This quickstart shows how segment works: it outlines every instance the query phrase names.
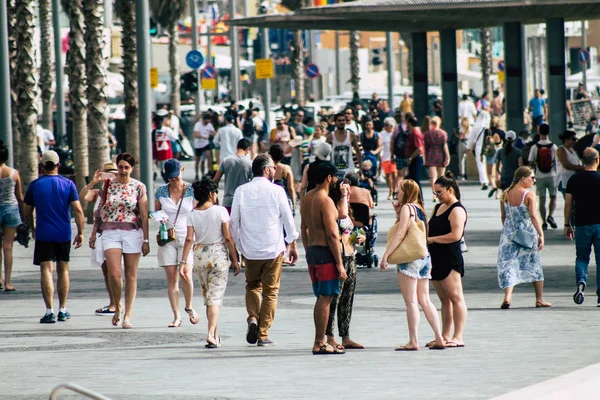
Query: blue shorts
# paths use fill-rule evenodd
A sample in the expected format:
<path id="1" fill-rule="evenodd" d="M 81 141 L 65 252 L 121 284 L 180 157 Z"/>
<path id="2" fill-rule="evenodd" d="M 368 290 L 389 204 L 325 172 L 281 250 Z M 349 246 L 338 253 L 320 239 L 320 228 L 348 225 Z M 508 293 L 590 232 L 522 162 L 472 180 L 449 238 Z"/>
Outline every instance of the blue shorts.
<path id="1" fill-rule="evenodd" d="M 178 141 L 171 141 L 172 152 L 175 153 L 180 153 L 182 150 L 181 146 Z"/>
<path id="2" fill-rule="evenodd" d="M 396 157 L 395 160 L 397 170 L 401 170 L 408 167 L 408 163 L 406 158 L 402 158 Z"/>
<path id="3" fill-rule="evenodd" d="M 334 296 L 340 294 L 341 283 L 338 278 L 338 272 L 336 267 L 335 260 L 328 246 L 308 246 L 306 255 L 309 273 L 314 293 L 316 297 L 325 296 Z"/>
<path id="4" fill-rule="evenodd" d="M 397 265 L 397 272 L 405 275 L 415 279 L 431 279 L 431 271 L 432 267 L 431 263 L 430 256 L 426 256 L 425 258 L 421 259 L 411 262 Z"/>
<path id="5" fill-rule="evenodd" d="M 18 205 L 4 205 L 0 207 L 0 226 L 5 227 L 12 228 L 16 228 L 21 224 L 21 220 Z"/>
<path id="6" fill-rule="evenodd" d="M 541 125 L 544 121 L 543 120 L 543 116 L 539 115 L 541 116 L 533 116 L 532 123 L 533 126 L 537 126 Z"/>

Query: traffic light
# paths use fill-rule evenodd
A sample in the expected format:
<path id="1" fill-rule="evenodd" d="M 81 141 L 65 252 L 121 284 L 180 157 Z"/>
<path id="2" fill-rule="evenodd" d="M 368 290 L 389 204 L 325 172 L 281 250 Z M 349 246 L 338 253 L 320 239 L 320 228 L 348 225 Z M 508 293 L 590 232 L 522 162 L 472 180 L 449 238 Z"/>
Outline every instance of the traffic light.
<path id="1" fill-rule="evenodd" d="M 156 21 L 152 18 L 150 18 L 149 27 L 150 27 L 149 32 L 150 36 L 154 37 L 157 36 L 158 32 L 158 25 Z"/>
<path id="2" fill-rule="evenodd" d="M 181 85 L 184 90 L 188 92 L 193 92 L 191 93 L 198 91 L 198 78 L 197 71 L 195 70 L 190 72 L 189 72 L 181 76 Z"/>
<path id="3" fill-rule="evenodd" d="M 381 50 L 380 48 L 376 48 L 372 50 L 372 57 L 371 64 L 374 66 L 378 66 L 382 64 L 383 64 L 383 62 L 381 58 Z"/>

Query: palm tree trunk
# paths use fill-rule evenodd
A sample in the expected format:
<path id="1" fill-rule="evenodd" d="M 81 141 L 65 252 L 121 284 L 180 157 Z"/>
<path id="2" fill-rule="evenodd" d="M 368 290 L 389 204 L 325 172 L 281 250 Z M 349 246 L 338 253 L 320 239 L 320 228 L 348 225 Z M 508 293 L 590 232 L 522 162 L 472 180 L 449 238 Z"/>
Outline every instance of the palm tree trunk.
<path id="1" fill-rule="evenodd" d="M 296 93 L 295 98 L 297 104 L 304 105 L 305 101 L 304 64 L 304 46 L 302 33 L 301 29 L 293 32 L 292 55 L 292 78 L 294 81 L 295 89 Z"/>
<path id="2" fill-rule="evenodd" d="M 7 5 L 8 29 L 9 64 L 10 66 L 10 86 L 11 100 L 11 117 L 13 136 L 14 168 L 21 170 L 20 146 L 21 140 L 19 121 L 17 113 L 17 94 L 16 90 L 17 84 L 17 76 L 16 72 L 17 58 L 17 46 L 16 23 L 16 0 L 8 0 Z"/>
<path id="3" fill-rule="evenodd" d="M 170 68 L 171 90 L 171 109 L 173 109 L 176 115 L 180 115 L 180 105 L 181 101 L 180 96 L 180 83 L 179 52 L 178 48 L 179 44 L 178 31 L 177 33 L 176 24 L 172 24 L 168 29 L 169 33 L 169 62 Z"/>
<path id="4" fill-rule="evenodd" d="M 360 45 L 360 31 L 350 31 L 349 45 L 350 49 L 350 81 L 353 93 L 358 93 L 360 88 L 360 66 L 358 54 L 358 50 Z"/>
<path id="5" fill-rule="evenodd" d="M 407 48 L 407 52 L 408 56 L 407 55 L 406 60 L 407 70 L 406 77 L 403 76 L 403 79 L 406 78 L 411 86 L 412 82 L 412 69 L 413 71 L 412 64 L 412 32 L 401 32 L 400 34 Z"/>
<path id="6" fill-rule="evenodd" d="M 137 90 L 138 86 L 137 77 L 136 32 L 135 9 L 135 2 L 132 0 L 121 0 L 117 2 L 117 10 L 122 26 L 122 43 L 123 53 L 122 57 L 123 63 L 124 91 L 126 136 L 126 146 L 127 150 L 136 160 L 140 160 L 139 131 L 138 119 L 139 113 Z M 136 179 L 140 179 L 140 168 L 135 168 L 131 175 Z"/>
<path id="7" fill-rule="evenodd" d="M 481 48 L 480 59 L 482 75 L 483 91 L 490 93 L 491 91 L 491 85 L 490 78 L 492 71 L 492 53 L 491 34 L 491 30 L 488 28 L 481 28 L 479 31 L 480 36 Z"/>
<path id="8" fill-rule="evenodd" d="M 53 84 L 55 79 L 54 75 L 53 48 L 53 41 L 51 4 L 51 0 L 39 0 L 39 8 L 40 30 L 41 41 L 40 45 L 41 57 L 40 80 L 40 86 L 42 102 L 42 126 L 46 129 L 52 130 L 52 100 L 54 95 Z"/>
<path id="9" fill-rule="evenodd" d="M 16 14 L 16 21 L 15 28 L 17 45 L 16 54 L 16 91 L 18 102 L 16 106 L 21 135 L 20 155 L 21 159 L 21 176 L 24 189 L 38 176 L 37 136 L 37 112 L 36 107 L 37 91 L 35 46 L 34 39 L 34 0 L 17 0 L 15 8 Z"/>
<path id="10" fill-rule="evenodd" d="M 72 132 L 73 152 L 76 180 L 76 184 L 79 190 L 86 184 L 85 178 L 89 175 L 88 162 L 88 137 L 86 112 L 87 108 L 85 50 L 84 31 L 85 33 L 84 18 L 82 11 L 82 0 L 63 0 L 62 5 L 70 21 L 69 50 L 66 57 L 66 71 L 69 81 L 69 100 L 72 123 Z"/>
<path id="11" fill-rule="evenodd" d="M 89 171 L 101 170 L 104 164 L 110 160 L 110 151 L 108 141 L 107 117 L 106 113 L 108 105 L 106 67 L 103 51 L 105 46 L 104 33 L 104 0 L 84 0 L 85 33 L 86 53 L 87 93 L 88 102 L 87 111 L 88 147 L 95 150 L 89 153 Z"/>

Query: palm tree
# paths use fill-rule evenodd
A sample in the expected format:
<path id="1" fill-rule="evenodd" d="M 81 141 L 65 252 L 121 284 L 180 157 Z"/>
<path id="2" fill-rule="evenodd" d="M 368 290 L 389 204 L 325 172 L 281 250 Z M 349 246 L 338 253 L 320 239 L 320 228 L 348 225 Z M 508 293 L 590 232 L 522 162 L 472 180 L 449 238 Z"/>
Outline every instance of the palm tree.
<path id="1" fill-rule="evenodd" d="M 35 52 L 34 31 L 34 0 L 17 0 L 14 8 L 16 21 L 14 26 L 16 37 L 16 66 L 15 73 L 17 102 L 16 106 L 18 122 L 21 134 L 20 153 L 21 162 L 20 163 L 23 186 L 27 187 L 38 175 L 37 141 L 37 112 L 36 108 L 37 90 L 37 81 L 36 77 L 37 71 Z"/>
<path id="2" fill-rule="evenodd" d="M 81 189 L 86 184 L 85 177 L 89 175 L 88 162 L 88 133 L 86 123 L 87 98 L 86 93 L 86 67 L 85 63 L 84 20 L 82 9 L 82 0 L 62 0 L 62 7 L 69 19 L 70 29 L 68 41 L 69 49 L 67 53 L 65 70 L 69 81 L 69 97 L 70 113 L 72 120 L 73 152 L 77 188 Z"/>
<path id="3" fill-rule="evenodd" d="M 21 162 L 19 150 L 20 148 L 20 129 L 17 111 L 17 91 L 16 93 L 17 81 L 16 67 L 17 63 L 17 46 L 16 23 L 16 0 L 8 0 L 7 5 L 8 33 L 9 60 L 10 70 L 11 113 L 12 131 L 13 131 L 14 167 L 19 170 L 21 170 Z"/>
<path id="4" fill-rule="evenodd" d="M 54 95 L 53 85 L 54 79 L 54 64 L 52 54 L 53 49 L 52 34 L 52 23 L 51 0 L 39 0 L 39 10 L 40 32 L 41 40 L 40 47 L 41 57 L 40 80 L 40 86 L 43 109 L 42 110 L 42 126 L 46 129 L 52 129 L 52 99 Z"/>
<path id="5" fill-rule="evenodd" d="M 294 82 L 296 92 L 295 97 L 297 104 L 303 105 L 305 101 L 304 56 L 303 30 L 297 30 L 293 32 L 293 40 L 291 44 L 292 60 L 292 78 Z"/>
<path id="6" fill-rule="evenodd" d="M 356 31 L 350 31 L 349 34 L 350 60 L 350 81 L 352 88 L 352 93 L 358 93 L 360 88 L 360 64 L 358 55 L 358 51 L 360 44 L 360 32 Z"/>
<path id="7" fill-rule="evenodd" d="M 108 127 L 107 114 L 108 102 L 106 68 L 106 61 L 103 54 L 105 45 L 104 26 L 104 0 L 83 0 L 83 7 L 85 23 L 86 66 L 87 84 L 87 97 L 88 101 L 87 110 L 88 148 L 95 150 L 89 153 L 89 171 L 101 170 L 103 166 L 110 158 L 110 150 L 108 140 Z"/>
<path id="8" fill-rule="evenodd" d="M 295 97 L 298 104 L 304 104 L 305 98 L 305 83 L 304 60 L 304 47 L 302 31 L 298 30 L 293 32 L 293 39 L 290 48 L 292 55 L 291 59 L 292 67 L 292 78 L 294 81 L 296 93 Z M 281 4 L 290 10 L 293 11 L 306 7 L 308 4 L 308 0 L 282 0 Z"/>
<path id="9" fill-rule="evenodd" d="M 122 31 L 121 39 L 123 51 L 122 51 L 124 86 L 124 96 L 126 124 L 126 147 L 128 152 L 133 155 L 134 159 L 139 160 L 140 155 L 138 118 L 139 114 L 137 91 L 138 84 L 137 77 L 136 32 L 135 9 L 135 0 L 117 0 L 115 10 L 121 22 Z M 133 171 L 134 178 L 139 179 L 140 169 L 136 167 Z"/>
<path id="10" fill-rule="evenodd" d="M 152 16 L 159 24 L 167 30 L 169 37 L 169 57 L 171 88 L 171 107 L 178 116 L 180 113 L 180 81 L 179 54 L 178 50 L 179 40 L 178 34 L 176 26 L 177 22 L 182 16 L 186 10 L 188 0 L 150 0 L 149 3 Z"/>
<path id="11" fill-rule="evenodd" d="M 483 92 L 491 92 L 490 78 L 492 71 L 492 54 L 491 31 L 489 28 L 480 28 L 479 31 L 480 40 L 481 44 L 480 61 L 482 74 Z"/>

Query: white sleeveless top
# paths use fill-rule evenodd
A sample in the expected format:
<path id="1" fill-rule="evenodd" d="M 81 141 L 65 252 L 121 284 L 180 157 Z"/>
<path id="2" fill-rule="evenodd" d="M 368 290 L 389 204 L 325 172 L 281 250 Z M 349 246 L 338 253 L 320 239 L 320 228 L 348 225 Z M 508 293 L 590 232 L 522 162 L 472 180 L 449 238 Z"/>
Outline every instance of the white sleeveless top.
<path id="1" fill-rule="evenodd" d="M 569 179 L 574 175 L 576 171 L 570 170 L 565 169 L 561 162 L 557 160 L 556 165 L 557 176 L 556 177 L 556 182 L 559 187 L 566 189 L 567 184 Z M 577 165 L 581 165 L 581 161 L 578 155 L 574 149 L 568 149 L 563 146 L 561 146 L 565 151 L 567 155 L 567 159 L 570 164 Z"/>
<path id="2" fill-rule="evenodd" d="M 351 131 L 346 130 L 346 136 L 345 140 L 341 142 L 336 140 L 336 136 L 334 131 L 333 135 L 333 143 L 332 150 L 333 156 L 332 160 L 334 164 L 340 173 L 344 172 L 345 173 L 350 171 L 354 172 L 353 158 L 352 155 L 351 135 Z"/>
<path id="3" fill-rule="evenodd" d="M 14 176 L 15 171 L 13 168 L 9 176 L 4 178 L 0 178 L 0 205 L 4 206 L 11 205 L 18 205 L 18 202 L 16 198 L 15 191 L 16 181 L 15 183 Z"/>

